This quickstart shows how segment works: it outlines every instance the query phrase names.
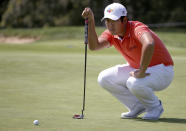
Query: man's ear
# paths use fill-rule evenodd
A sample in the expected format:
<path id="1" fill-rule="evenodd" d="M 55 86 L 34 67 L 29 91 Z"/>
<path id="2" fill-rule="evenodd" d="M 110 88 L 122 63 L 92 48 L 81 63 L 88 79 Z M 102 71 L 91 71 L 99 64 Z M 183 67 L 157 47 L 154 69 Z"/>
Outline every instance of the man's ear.
<path id="1" fill-rule="evenodd" d="M 127 23 L 128 19 L 126 15 L 124 18 L 124 22 Z"/>

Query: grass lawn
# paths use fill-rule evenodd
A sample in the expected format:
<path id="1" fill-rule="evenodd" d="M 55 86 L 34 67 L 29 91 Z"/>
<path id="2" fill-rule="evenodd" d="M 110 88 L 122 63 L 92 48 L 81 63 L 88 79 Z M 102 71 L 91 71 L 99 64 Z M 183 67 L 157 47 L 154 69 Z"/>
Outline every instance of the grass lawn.
<path id="1" fill-rule="evenodd" d="M 0 131 L 85 131 L 125 131 L 123 130 L 132 131 L 164 131 L 166 130 L 173 131 L 177 130 L 182 131 L 186 131 L 186 102 L 185 104 L 186 96 L 185 82 L 186 80 L 186 71 L 184 68 L 186 64 L 186 52 L 185 31 L 175 32 L 157 31 L 158 35 L 163 39 L 173 57 L 175 64 L 175 77 L 173 83 L 166 90 L 156 93 L 162 101 L 165 111 L 160 120 L 155 122 L 149 121 L 144 121 L 140 119 L 120 119 L 120 113 L 127 111 L 120 103 L 107 92 L 104 89 L 100 88 L 97 82 L 97 77 L 100 71 L 117 64 L 125 63 L 124 59 L 112 48 L 106 49 L 102 51 L 94 52 L 88 51 L 87 76 L 86 104 L 85 111 L 85 119 L 81 120 L 75 120 L 71 118 L 75 114 L 80 114 L 82 106 L 83 86 L 84 56 L 83 31 L 83 27 L 60 27 L 62 28 L 36 29 L 19 29 L 15 30 L 9 29 L 1 30 L 4 35 L 33 36 L 31 37 L 40 36 L 41 40 L 28 44 L 0 44 Z M 35 127 L 32 123 L 34 119 L 39 119 L 40 125 Z M 99 34 L 103 29 L 101 28 L 97 28 Z"/>

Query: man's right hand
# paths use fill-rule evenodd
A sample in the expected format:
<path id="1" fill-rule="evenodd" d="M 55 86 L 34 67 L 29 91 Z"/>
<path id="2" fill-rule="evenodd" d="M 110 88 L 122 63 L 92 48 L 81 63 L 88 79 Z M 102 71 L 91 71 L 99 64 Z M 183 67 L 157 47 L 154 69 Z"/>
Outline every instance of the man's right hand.
<path id="1" fill-rule="evenodd" d="M 86 18 L 88 18 L 89 21 L 94 20 L 94 15 L 91 9 L 87 7 L 87 8 L 84 9 L 82 13 L 82 17 L 85 19 Z"/>
<path id="2" fill-rule="evenodd" d="M 89 8 L 85 8 L 82 13 L 82 17 L 85 19 L 88 18 L 88 23 L 89 21 L 88 28 L 88 41 L 89 49 L 92 50 L 96 50 L 101 49 L 107 47 L 111 46 L 110 45 L 108 41 L 104 38 L 99 38 L 98 40 L 97 34 L 95 28 L 94 14 L 93 13 L 91 9 Z"/>

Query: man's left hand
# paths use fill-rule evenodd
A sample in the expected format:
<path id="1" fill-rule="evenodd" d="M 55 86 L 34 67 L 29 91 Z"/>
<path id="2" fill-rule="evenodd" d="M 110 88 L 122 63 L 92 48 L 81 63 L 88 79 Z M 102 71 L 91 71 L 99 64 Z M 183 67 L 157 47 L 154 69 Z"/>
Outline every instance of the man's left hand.
<path id="1" fill-rule="evenodd" d="M 150 73 L 145 73 L 147 72 L 142 71 L 139 69 L 136 70 L 131 72 L 130 71 L 130 76 L 132 76 L 136 78 L 143 78 L 150 75 Z"/>

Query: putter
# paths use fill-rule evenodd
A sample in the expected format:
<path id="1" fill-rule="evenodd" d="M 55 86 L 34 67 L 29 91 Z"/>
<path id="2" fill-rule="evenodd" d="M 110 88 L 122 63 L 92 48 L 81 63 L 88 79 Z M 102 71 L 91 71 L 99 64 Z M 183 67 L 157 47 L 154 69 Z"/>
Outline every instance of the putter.
<path id="1" fill-rule="evenodd" d="M 85 57 L 84 72 L 84 85 L 83 100 L 83 105 L 81 115 L 76 114 L 72 117 L 75 119 L 83 119 L 84 117 L 85 103 L 85 98 L 86 84 L 86 71 L 87 57 L 87 51 L 88 37 L 88 18 L 86 18 L 85 21 L 85 38 L 84 42 L 85 46 Z"/>

